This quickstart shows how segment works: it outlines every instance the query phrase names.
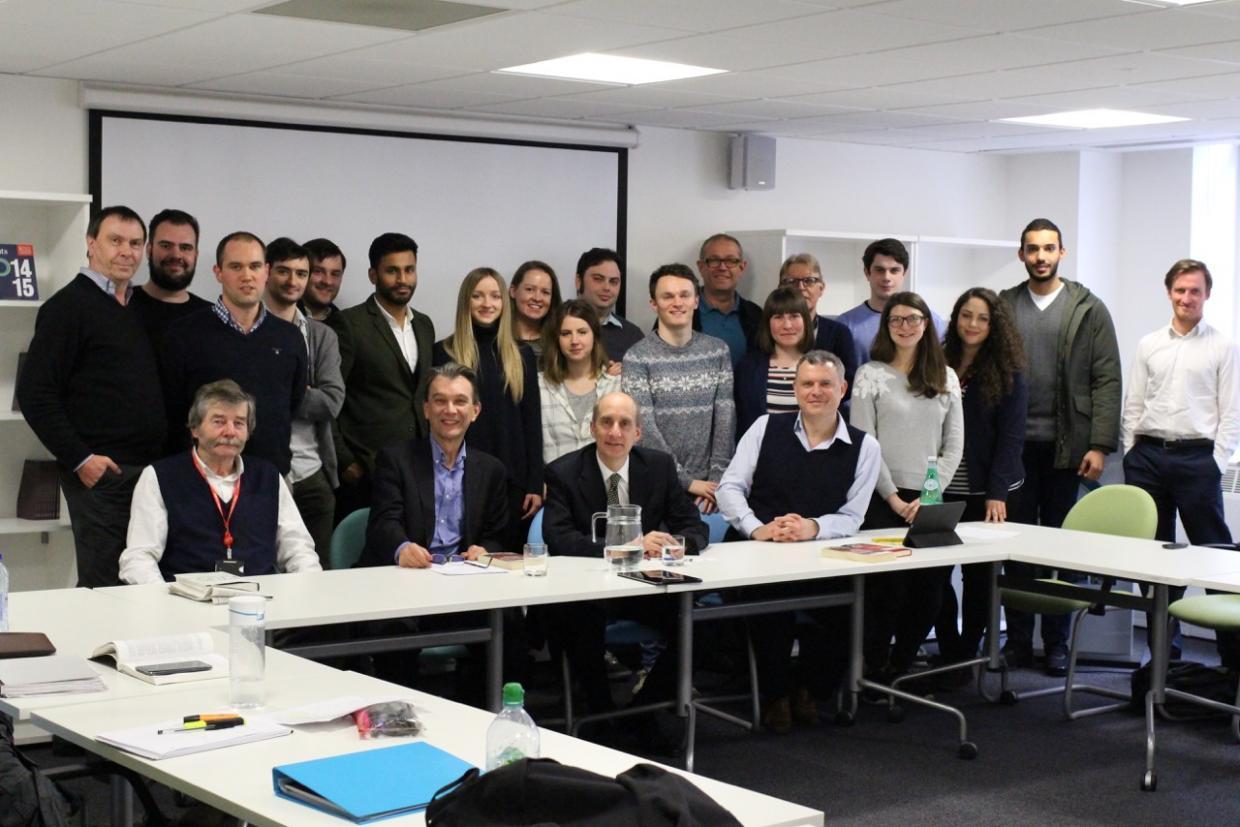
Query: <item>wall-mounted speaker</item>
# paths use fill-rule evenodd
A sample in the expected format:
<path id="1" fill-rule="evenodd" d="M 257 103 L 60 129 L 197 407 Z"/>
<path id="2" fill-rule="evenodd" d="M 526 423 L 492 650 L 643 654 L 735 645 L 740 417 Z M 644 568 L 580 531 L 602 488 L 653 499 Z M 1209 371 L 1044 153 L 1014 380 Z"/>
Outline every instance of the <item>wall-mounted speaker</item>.
<path id="1" fill-rule="evenodd" d="M 776 141 L 775 137 L 752 134 L 740 134 L 731 138 L 731 155 L 729 189 L 770 190 L 775 187 Z"/>

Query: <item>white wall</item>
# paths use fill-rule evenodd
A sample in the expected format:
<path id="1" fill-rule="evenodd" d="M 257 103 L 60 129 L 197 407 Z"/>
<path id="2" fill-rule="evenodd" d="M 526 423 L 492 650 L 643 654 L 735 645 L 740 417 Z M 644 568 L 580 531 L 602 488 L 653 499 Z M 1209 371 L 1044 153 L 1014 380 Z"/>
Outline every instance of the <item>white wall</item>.
<path id="1" fill-rule="evenodd" d="M 0 189 L 48 192 L 84 192 L 87 186 L 87 150 L 88 130 L 87 119 L 78 104 L 78 84 L 73 81 L 30 78 L 0 74 L 0 111 L 6 113 L 4 129 L 0 130 Z"/>

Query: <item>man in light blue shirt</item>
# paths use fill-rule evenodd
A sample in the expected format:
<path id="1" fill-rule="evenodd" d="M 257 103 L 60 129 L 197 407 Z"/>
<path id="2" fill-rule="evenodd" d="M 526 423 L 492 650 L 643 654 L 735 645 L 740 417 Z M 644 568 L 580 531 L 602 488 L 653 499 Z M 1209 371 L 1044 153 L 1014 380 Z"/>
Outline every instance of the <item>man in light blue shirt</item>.
<path id="1" fill-rule="evenodd" d="M 867 247 L 862 256 L 863 271 L 870 288 L 870 297 L 857 306 L 840 315 L 837 320 L 847 326 L 852 334 L 856 351 L 855 368 L 870 361 L 870 350 L 878 331 L 879 322 L 887 301 L 892 295 L 903 290 L 909 266 L 909 253 L 904 244 L 895 238 L 885 238 L 873 242 Z M 946 332 L 946 322 L 937 313 L 930 311 L 938 337 L 942 340 Z"/>

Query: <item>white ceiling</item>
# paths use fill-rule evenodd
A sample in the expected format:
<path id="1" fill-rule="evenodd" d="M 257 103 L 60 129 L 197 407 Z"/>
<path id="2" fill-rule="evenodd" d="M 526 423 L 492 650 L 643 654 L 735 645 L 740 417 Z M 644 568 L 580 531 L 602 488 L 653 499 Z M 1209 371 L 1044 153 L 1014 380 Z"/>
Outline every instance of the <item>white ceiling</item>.
<path id="1" fill-rule="evenodd" d="M 1240 0 L 1218 0 L 1186 9 L 1121 0 L 469 0 L 511 11 L 418 33 L 253 14 L 272 0 L 0 0 L 0 73 L 385 106 L 413 110 L 739 132 L 953 151 L 1017 151 L 1231 139 L 1240 137 Z M 592 50 L 693 63 L 730 70 L 722 75 L 634 87 L 497 75 L 492 69 Z M 1190 118 L 1181 124 L 1084 131 L 995 123 L 998 118 L 1092 107 L 1129 108 Z"/>

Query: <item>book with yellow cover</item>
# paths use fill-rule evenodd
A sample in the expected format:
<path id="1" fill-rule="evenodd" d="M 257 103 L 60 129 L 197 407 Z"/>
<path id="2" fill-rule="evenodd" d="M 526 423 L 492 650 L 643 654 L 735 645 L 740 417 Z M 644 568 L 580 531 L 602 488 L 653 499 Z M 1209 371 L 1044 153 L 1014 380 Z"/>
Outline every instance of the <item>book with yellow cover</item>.
<path id="1" fill-rule="evenodd" d="M 490 559 L 490 565 L 494 567 L 511 570 L 522 570 L 524 566 L 524 559 L 523 554 L 511 552 L 501 552 L 488 555 Z"/>
<path id="2" fill-rule="evenodd" d="M 871 563 L 890 561 L 911 555 L 911 549 L 902 546 L 896 547 L 871 543 L 850 543 L 839 546 L 826 547 L 821 550 L 821 556 L 828 558 Z"/>

